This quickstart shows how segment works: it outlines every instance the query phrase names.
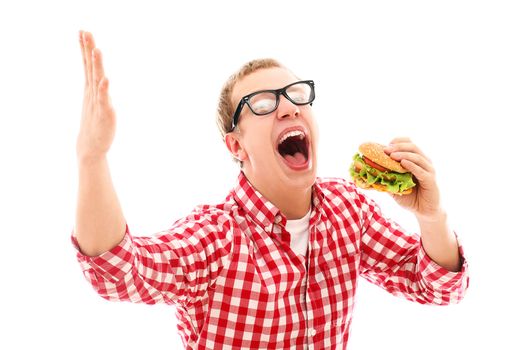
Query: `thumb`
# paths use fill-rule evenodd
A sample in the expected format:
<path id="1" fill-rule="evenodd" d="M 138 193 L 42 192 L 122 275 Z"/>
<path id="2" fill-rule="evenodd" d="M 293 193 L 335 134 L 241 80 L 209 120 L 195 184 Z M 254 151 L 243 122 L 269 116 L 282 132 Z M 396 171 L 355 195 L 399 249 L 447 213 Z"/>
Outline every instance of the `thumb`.
<path id="1" fill-rule="evenodd" d="M 103 78 L 102 78 L 98 85 L 98 102 L 103 109 L 106 109 L 111 107 L 111 103 L 109 95 L 109 80 L 105 77 Z"/>

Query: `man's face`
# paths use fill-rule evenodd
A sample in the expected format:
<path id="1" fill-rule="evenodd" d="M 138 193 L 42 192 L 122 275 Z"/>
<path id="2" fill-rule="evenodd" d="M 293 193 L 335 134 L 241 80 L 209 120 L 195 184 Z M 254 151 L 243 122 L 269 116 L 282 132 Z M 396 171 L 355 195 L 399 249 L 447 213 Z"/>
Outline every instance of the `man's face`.
<path id="1" fill-rule="evenodd" d="M 318 133 L 310 105 L 296 106 L 281 94 L 278 107 L 275 111 L 267 115 L 261 116 L 254 115 L 248 106 L 244 106 L 240 116 L 236 131 L 230 133 L 238 143 L 237 155 L 243 162 L 243 170 L 252 184 L 261 191 L 281 191 L 285 189 L 306 189 L 311 187 L 315 180 L 316 172 L 316 156 Z M 256 71 L 245 77 L 235 85 L 232 94 L 232 101 L 235 108 L 242 97 L 256 91 L 268 89 L 278 89 L 300 80 L 285 68 L 270 68 Z M 235 147 L 229 147 L 235 156 Z"/>

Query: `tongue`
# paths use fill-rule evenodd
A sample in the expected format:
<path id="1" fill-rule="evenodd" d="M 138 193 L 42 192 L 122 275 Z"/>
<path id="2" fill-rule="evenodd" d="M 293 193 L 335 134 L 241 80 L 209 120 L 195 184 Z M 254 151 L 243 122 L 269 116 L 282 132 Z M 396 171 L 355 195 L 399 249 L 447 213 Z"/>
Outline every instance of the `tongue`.
<path id="1" fill-rule="evenodd" d="M 290 163 L 296 165 L 300 165 L 305 163 L 306 161 L 306 159 L 304 155 L 300 152 L 296 152 L 293 156 L 288 154 L 283 157 Z"/>

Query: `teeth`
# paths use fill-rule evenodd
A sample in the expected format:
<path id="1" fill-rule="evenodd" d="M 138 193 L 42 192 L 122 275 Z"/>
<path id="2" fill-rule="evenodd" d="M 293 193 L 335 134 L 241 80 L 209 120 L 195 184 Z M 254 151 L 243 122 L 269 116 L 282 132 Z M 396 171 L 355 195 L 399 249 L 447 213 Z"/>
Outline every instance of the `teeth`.
<path id="1" fill-rule="evenodd" d="M 285 140 L 290 137 L 299 136 L 301 140 L 304 139 L 305 135 L 302 131 L 296 130 L 288 132 L 287 133 L 283 135 L 279 141 L 279 145 L 280 144 Z"/>

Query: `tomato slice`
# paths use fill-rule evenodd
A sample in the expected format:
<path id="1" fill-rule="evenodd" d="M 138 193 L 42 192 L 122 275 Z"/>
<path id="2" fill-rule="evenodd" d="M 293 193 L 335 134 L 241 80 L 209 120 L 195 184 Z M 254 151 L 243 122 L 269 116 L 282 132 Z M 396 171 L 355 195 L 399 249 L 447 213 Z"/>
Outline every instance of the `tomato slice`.
<path id="1" fill-rule="evenodd" d="M 388 172 L 389 170 L 381 166 L 370 160 L 364 156 L 362 157 L 365 163 L 370 166 L 380 171 L 384 172 Z"/>

